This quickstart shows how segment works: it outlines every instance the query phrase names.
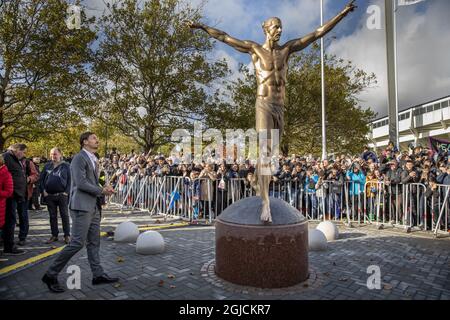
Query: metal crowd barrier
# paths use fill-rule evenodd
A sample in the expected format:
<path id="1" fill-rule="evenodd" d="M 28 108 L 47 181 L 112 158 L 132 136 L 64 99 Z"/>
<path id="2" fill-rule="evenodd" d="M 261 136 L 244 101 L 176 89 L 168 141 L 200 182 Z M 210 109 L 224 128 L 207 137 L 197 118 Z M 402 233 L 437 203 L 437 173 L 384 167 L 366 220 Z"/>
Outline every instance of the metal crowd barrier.
<path id="1" fill-rule="evenodd" d="M 269 196 L 284 200 L 299 210 L 310 221 L 334 220 L 349 224 L 373 224 L 381 227 L 405 228 L 409 231 L 420 230 L 432 230 L 436 233 L 449 230 L 450 186 L 436 185 L 435 189 L 420 183 L 400 184 L 393 184 L 377 181 L 368 181 L 364 183 L 357 181 L 320 180 L 313 186 L 307 186 L 295 180 L 272 181 L 269 187 Z M 193 180 L 187 177 L 171 176 L 145 176 L 122 174 L 111 180 L 116 192 L 109 198 L 107 203 L 113 203 L 120 206 L 122 210 L 142 210 L 154 214 L 170 215 L 192 220 L 202 220 L 211 222 L 231 204 L 246 197 L 254 196 L 255 192 L 247 179 L 241 178 L 212 180 L 208 178 L 200 178 Z M 106 177 L 109 182 L 111 177 Z"/>
<path id="2" fill-rule="evenodd" d="M 449 221 L 450 191 L 450 185 L 442 185 L 436 184 L 434 190 L 431 186 L 429 187 L 430 201 L 429 199 L 431 215 L 430 216 L 432 228 L 433 231 L 436 235 L 441 232 L 448 233 L 450 229 Z"/>

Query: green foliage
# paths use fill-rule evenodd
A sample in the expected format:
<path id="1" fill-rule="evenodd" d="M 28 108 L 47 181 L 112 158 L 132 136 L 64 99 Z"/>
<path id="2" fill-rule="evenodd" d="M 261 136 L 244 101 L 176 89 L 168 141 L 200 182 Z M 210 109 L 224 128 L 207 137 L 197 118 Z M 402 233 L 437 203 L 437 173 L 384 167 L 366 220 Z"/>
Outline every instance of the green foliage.
<path id="1" fill-rule="evenodd" d="M 68 30 L 65 19 L 68 4 L 63 0 L 36 0 L 30 1 L 11 0 L 2 3 L 0 16 L 0 150 L 8 143 L 14 140 L 29 141 L 67 130 L 69 124 L 81 122 L 80 108 L 92 104 L 93 80 L 86 69 L 91 59 L 90 45 L 95 38 L 95 32 L 89 29 L 89 24 L 94 21 L 85 18 L 82 28 L 78 30 Z"/>
<path id="2" fill-rule="evenodd" d="M 224 83 L 219 93 L 213 88 L 229 71 L 225 60 L 212 62 L 207 57 L 213 48 L 213 42 L 205 32 L 192 32 L 185 24 L 186 20 L 198 21 L 201 17 L 198 9 L 181 0 L 123 0 L 114 2 L 98 20 L 88 19 L 83 12 L 81 29 L 69 30 L 66 24 L 67 1 L 63 0 L 0 0 L 0 150 L 15 142 L 26 142 L 30 147 L 30 154 L 46 155 L 53 145 L 61 147 L 67 153 L 78 151 L 78 137 L 84 130 L 93 130 L 100 138 L 102 155 L 108 139 L 108 149 L 115 147 L 124 152 L 133 150 L 166 152 L 171 149 L 170 138 L 172 131 L 177 128 L 192 129 L 194 119 L 204 121 L 208 127 L 223 129 L 240 128 L 244 130 L 255 126 L 254 109 L 256 87 L 255 76 L 242 66 L 243 78 L 233 83 Z M 353 67 L 351 63 L 327 56 L 326 76 L 327 98 L 327 136 L 329 151 L 357 152 L 366 141 L 367 123 L 374 116 L 372 112 L 359 108 L 356 96 L 375 82 L 375 77 Z M 316 47 L 291 59 L 288 81 L 282 151 L 319 154 L 321 146 L 320 68 L 318 51 Z"/>
<path id="3" fill-rule="evenodd" d="M 208 104 L 211 84 L 227 73 L 227 66 L 224 61 L 208 62 L 206 55 L 212 48 L 212 42 L 205 34 L 192 32 L 186 25 L 186 20 L 198 20 L 200 16 L 197 10 L 178 0 L 153 0 L 143 3 L 133 0 L 127 0 L 110 6 L 110 13 L 101 19 L 100 26 L 102 37 L 95 70 L 104 81 L 104 86 L 111 89 L 104 93 L 108 111 L 108 120 L 124 134 L 135 140 L 146 152 L 154 150 L 170 141 L 172 131 L 177 128 L 191 128 L 193 120 L 201 120 L 204 116 L 204 111 Z"/>

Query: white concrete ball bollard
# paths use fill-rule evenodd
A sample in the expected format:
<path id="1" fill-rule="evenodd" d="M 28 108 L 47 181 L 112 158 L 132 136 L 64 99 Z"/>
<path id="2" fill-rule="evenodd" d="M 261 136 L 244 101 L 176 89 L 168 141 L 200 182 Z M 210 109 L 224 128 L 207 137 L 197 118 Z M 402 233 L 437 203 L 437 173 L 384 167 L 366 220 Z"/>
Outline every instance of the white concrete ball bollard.
<path id="1" fill-rule="evenodd" d="M 155 231 L 147 231 L 141 234 L 140 234 L 137 240 L 136 247 L 136 253 L 146 255 L 156 254 L 164 252 L 165 246 L 164 239 L 160 233 Z"/>
<path id="2" fill-rule="evenodd" d="M 114 241 L 116 242 L 135 243 L 139 235 L 139 230 L 137 225 L 130 221 L 127 221 L 120 223 L 117 227 L 114 234 Z"/>
<path id="3" fill-rule="evenodd" d="M 329 221 L 324 221 L 319 224 L 316 229 L 322 231 L 328 241 L 330 241 L 337 240 L 339 236 L 339 232 L 337 227 L 333 222 Z"/>
<path id="4" fill-rule="evenodd" d="M 327 249 L 327 240 L 323 232 L 317 229 L 309 229 L 308 239 L 309 249 L 311 251 L 322 251 Z"/>

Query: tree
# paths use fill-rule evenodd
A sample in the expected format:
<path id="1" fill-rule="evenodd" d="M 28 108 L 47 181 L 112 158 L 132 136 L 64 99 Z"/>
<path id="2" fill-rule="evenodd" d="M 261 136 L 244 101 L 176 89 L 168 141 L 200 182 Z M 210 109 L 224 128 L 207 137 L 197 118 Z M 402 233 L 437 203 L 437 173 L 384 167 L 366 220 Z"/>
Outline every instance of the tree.
<path id="1" fill-rule="evenodd" d="M 376 82 L 375 75 L 367 73 L 354 67 L 351 62 L 327 55 L 325 59 L 327 140 L 328 152 L 357 153 L 367 143 L 368 125 L 375 115 L 370 109 L 364 110 L 358 106 L 358 100 L 356 96 Z M 310 51 L 301 53 L 290 58 L 287 82 L 284 118 L 285 126 L 281 141 L 281 150 L 284 154 L 293 153 L 312 153 L 320 156 L 321 150 L 321 93 L 320 58 L 318 46 L 314 45 Z M 228 85 L 226 90 L 231 93 L 231 103 L 224 102 L 211 105 L 207 121 L 208 126 L 224 129 L 231 128 L 254 128 L 255 119 L 256 81 L 255 77 L 246 67 L 241 66 L 244 77 Z M 216 94 L 216 100 L 220 102 L 221 96 Z"/>
<path id="2" fill-rule="evenodd" d="M 6 143 L 10 140 L 29 141 L 56 132 L 65 130 L 67 123 L 81 121 L 79 107 L 92 103 L 93 82 L 89 74 L 87 66 L 91 60 L 90 44 L 95 38 L 95 32 L 89 29 L 89 24 L 94 21 L 85 19 L 81 29 L 70 30 L 66 24 L 67 3 L 63 0 L 12 0 L 10 1 L 1 1 L 0 20 L 0 150 L 4 149 Z"/>
<path id="3" fill-rule="evenodd" d="M 104 84 L 107 89 L 104 101 L 108 101 L 109 122 L 120 129 L 122 133 L 134 139 L 147 152 L 169 143 L 172 131 L 177 128 L 191 128 L 193 121 L 204 119 L 204 109 L 208 106 L 212 83 L 227 73 L 227 64 L 223 61 L 210 63 L 205 55 L 212 49 L 212 42 L 206 35 L 191 32 L 185 24 L 186 20 L 198 20 L 200 16 L 197 9 L 193 9 L 189 5 L 178 0 L 153 0 L 143 3 L 133 0 L 126 0 L 108 7 L 110 12 L 102 18 L 99 26 L 102 36 L 97 57 L 96 70 L 97 74 L 104 79 Z"/>

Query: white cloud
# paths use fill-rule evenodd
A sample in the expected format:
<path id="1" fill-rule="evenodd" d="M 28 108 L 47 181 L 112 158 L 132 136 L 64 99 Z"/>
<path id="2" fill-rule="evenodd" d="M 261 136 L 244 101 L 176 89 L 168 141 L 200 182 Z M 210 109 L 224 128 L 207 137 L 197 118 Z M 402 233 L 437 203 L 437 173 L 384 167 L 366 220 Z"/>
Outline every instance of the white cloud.
<path id="1" fill-rule="evenodd" d="M 450 6 L 449 1 L 430 1 L 429 6 L 425 12 L 416 12 L 414 6 L 399 8 L 397 19 L 398 66 L 399 100 L 400 108 L 405 108 L 450 94 L 450 65 L 447 60 L 450 50 L 450 23 L 448 17 Z M 366 26 L 367 15 L 363 15 L 360 28 L 351 35 L 333 42 L 328 49 L 329 53 L 335 54 L 339 57 L 353 61 L 356 66 L 368 72 L 373 72 L 377 75 L 378 86 L 366 91 L 359 96 L 362 101 L 361 106 L 370 107 L 381 116 L 387 115 L 387 72 L 384 21 L 382 30 L 369 30 Z M 381 7 L 384 14 L 383 0 L 372 1 Z"/>
<path id="2" fill-rule="evenodd" d="M 283 24 L 284 33 L 292 37 L 300 37 L 311 32 L 320 26 L 320 8 L 318 0 L 296 0 L 291 2 L 287 1 L 283 2 L 273 10 L 271 10 L 273 16 L 277 16 L 282 20 Z M 328 1 L 325 1 L 324 6 L 326 9 Z"/>
<path id="3" fill-rule="evenodd" d="M 112 4 L 118 1 L 116 0 L 86 0 L 81 2 L 81 3 L 88 18 L 89 18 L 93 16 L 100 17 L 103 13 L 104 12 L 108 13 L 107 4 Z"/>
<path id="4" fill-rule="evenodd" d="M 398 8 L 398 21 L 399 101 L 401 107 L 407 107 L 450 94 L 450 64 L 448 60 L 450 49 L 450 20 L 447 15 L 450 10 L 450 1 L 442 0 L 427 0 L 428 6 L 426 12 L 417 12 L 417 5 Z M 282 18 L 284 30 L 282 41 L 286 41 L 294 37 L 300 37 L 314 30 L 319 24 L 319 0 L 286 0 L 282 1 L 260 0 L 256 1 L 232 0 L 208 0 L 203 8 L 204 22 L 223 30 L 231 35 L 241 39 L 248 39 L 260 42 L 265 41 L 260 22 L 269 17 L 276 16 Z M 375 72 L 378 82 L 377 87 L 368 89 L 359 96 L 362 107 L 371 107 L 381 115 L 387 114 L 387 88 L 384 20 L 382 24 L 383 30 L 368 30 L 366 24 L 367 14 L 362 14 L 356 30 L 350 34 L 332 42 L 326 51 L 345 59 L 350 60 L 358 67 L 370 73 Z M 239 61 L 252 66 L 249 55 L 237 52 L 225 45 L 218 43 L 210 59 L 226 58 L 233 73 L 230 79 L 237 79 L 240 75 L 238 69 Z M 86 0 L 81 3 L 91 8 L 96 8 L 98 15 L 105 7 L 103 0 Z M 359 3 L 360 10 L 364 12 L 370 4 L 378 4 L 384 18 L 384 0 L 371 0 Z M 338 13 L 332 8 L 332 0 L 325 0 L 326 20 Z M 201 4 L 204 0 L 194 0 L 190 3 L 195 7 Z M 349 25 L 344 23 L 346 34 Z M 118 0 L 104 0 L 109 3 Z"/>

